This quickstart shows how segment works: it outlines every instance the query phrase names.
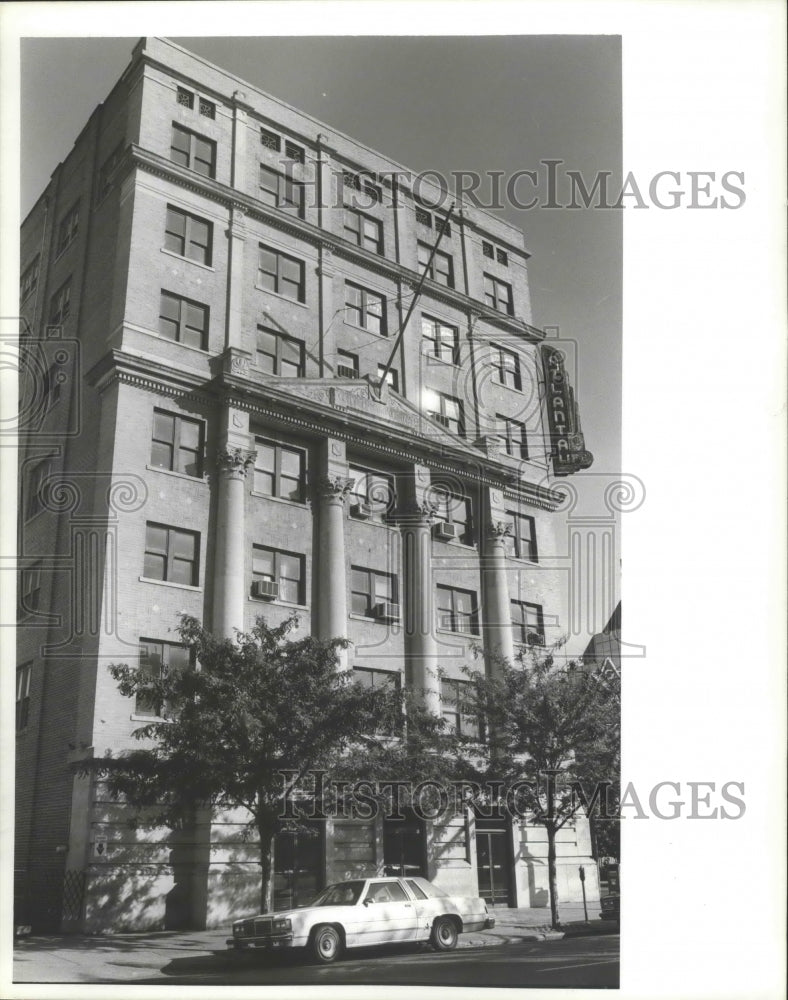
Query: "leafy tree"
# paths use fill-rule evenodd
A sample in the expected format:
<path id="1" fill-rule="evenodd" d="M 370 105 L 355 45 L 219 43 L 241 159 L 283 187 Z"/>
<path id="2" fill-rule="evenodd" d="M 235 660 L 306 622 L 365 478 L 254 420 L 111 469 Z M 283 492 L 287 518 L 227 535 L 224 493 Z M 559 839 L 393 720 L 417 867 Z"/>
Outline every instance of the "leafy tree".
<path id="1" fill-rule="evenodd" d="M 468 671 L 474 682 L 462 710 L 482 717 L 486 728 L 485 741 L 464 740 L 458 764 L 468 778 L 483 785 L 497 780 L 511 790 L 507 807 L 546 829 L 548 844 L 548 882 L 553 927 L 559 927 L 559 902 L 556 873 L 556 833 L 574 817 L 581 807 L 593 808 L 595 792 L 601 789 L 603 803 L 606 795 L 605 786 L 617 783 L 619 751 L 619 705 L 608 684 L 600 683 L 599 673 L 558 659 L 555 646 L 551 651 L 531 651 L 519 658 L 517 666 L 498 661 L 491 677 Z"/>
<path id="2" fill-rule="evenodd" d="M 349 761 L 364 758 L 364 749 L 381 745 L 400 726 L 401 708 L 397 692 L 367 688 L 352 680 L 352 674 L 338 669 L 337 650 L 349 644 L 343 638 L 325 642 L 309 637 L 291 641 L 287 636 L 297 623 L 295 616 L 270 629 L 260 617 L 249 634 L 238 634 L 236 641 L 216 638 L 192 617 L 182 616 L 178 631 L 182 640 L 194 650 L 196 666 L 170 669 L 160 676 L 152 676 L 139 668 L 120 663 L 109 668 L 122 694 L 158 706 L 162 716 L 134 731 L 138 739 L 152 742 L 149 746 L 87 762 L 82 766 L 105 778 L 110 794 L 139 809 L 139 822 L 177 826 L 188 823 L 196 805 L 224 809 L 243 807 L 250 814 L 249 827 L 259 836 L 262 912 L 271 911 L 273 900 L 273 842 L 289 799 L 291 814 L 293 797 L 313 790 L 309 771 L 329 769 L 341 762 L 344 773 L 349 775 Z"/>

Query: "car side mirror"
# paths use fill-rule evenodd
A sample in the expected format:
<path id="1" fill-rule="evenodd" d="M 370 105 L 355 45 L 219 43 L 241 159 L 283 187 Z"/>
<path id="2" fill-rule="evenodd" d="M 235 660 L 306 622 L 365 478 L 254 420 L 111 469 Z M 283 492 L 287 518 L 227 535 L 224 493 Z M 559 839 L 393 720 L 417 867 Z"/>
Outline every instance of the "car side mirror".
<path id="1" fill-rule="evenodd" d="M 363 905 L 366 906 L 375 902 L 375 901 L 372 897 L 368 897 L 363 901 Z"/>

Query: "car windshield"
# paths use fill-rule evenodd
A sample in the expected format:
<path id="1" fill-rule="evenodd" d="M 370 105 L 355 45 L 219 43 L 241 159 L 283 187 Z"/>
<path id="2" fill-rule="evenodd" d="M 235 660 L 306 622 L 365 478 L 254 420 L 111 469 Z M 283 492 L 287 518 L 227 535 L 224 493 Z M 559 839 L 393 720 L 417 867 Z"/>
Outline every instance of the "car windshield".
<path id="1" fill-rule="evenodd" d="M 314 899 L 310 905 L 315 907 L 328 906 L 355 905 L 358 901 L 365 883 L 362 879 L 331 885 L 327 887 Z"/>

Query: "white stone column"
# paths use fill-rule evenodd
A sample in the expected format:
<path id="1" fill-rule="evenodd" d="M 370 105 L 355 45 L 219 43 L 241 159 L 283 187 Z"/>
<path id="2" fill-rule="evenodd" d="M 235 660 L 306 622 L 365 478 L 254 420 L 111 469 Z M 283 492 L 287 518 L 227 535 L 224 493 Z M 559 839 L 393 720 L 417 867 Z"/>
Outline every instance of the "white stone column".
<path id="1" fill-rule="evenodd" d="M 256 452 L 248 447 L 248 434 L 228 434 L 217 455 L 218 477 L 218 506 L 216 532 L 213 609 L 213 631 L 219 636 L 233 638 L 235 629 L 244 630 L 245 608 L 247 594 L 245 518 L 246 476 L 249 468 L 253 465 Z M 246 416 L 230 410 L 230 422 L 248 423 Z"/>
<path id="2" fill-rule="evenodd" d="M 228 237 L 228 283 L 225 348 L 243 349 L 243 300 L 244 278 L 244 250 L 246 239 L 245 212 L 240 205 L 232 205 L 231 210 Z"/>
<path id="3" fill-rule="evenodd" d="M 348 638 L 347 575 L 345 540 L 346 502 L 354 481 L 349 477 L 344 442 L 328 438 L 324 443 L 318 475 L 314 483 L 314 491 L 318 508 L 318 535 L 317 558 L 312 571 L 317 574 L 317 637 L 324 641 L 338 637 Z M 348 660 L 346 651 L 339 650 L 340 669 L 346 669 Z"/>
<path id="4" fill-rule="evenodd" d="M 485 549 L 482 561 L 482 576 L 485 601 L 483 610 L 488 661 L 488 669 L 494 676 L 499 656 L 514 664 L 514 645 L 511 621 L 511 607 L 506 564 L 505 539 L 512 529 L 508 522 L 497 520 L 487 522 L 484 539 Z"/>

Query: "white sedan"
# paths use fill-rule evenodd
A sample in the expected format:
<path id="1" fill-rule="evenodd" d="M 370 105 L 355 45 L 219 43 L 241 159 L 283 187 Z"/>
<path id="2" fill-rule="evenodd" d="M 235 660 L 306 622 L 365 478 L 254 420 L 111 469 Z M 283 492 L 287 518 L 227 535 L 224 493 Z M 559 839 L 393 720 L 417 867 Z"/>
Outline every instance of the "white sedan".
<path id="1" fill-rule="evenodd" d="M 393 943 L 428 941 L 437 951 L 448 951 L 456 947 L 459 933 L 494 928 L 495 920 L 488 913 L 485 901 L 479 898 L 448 895 L 423 878 L 376 878 L 356 879 L 329 885 L 306 907 L 237 920 L 232 924 L 233 935 L 226 943 L 235 950 L 256 949 L 269 950 L 304 947 L 318 963 L 331 963 L 345 949 Z"/>

